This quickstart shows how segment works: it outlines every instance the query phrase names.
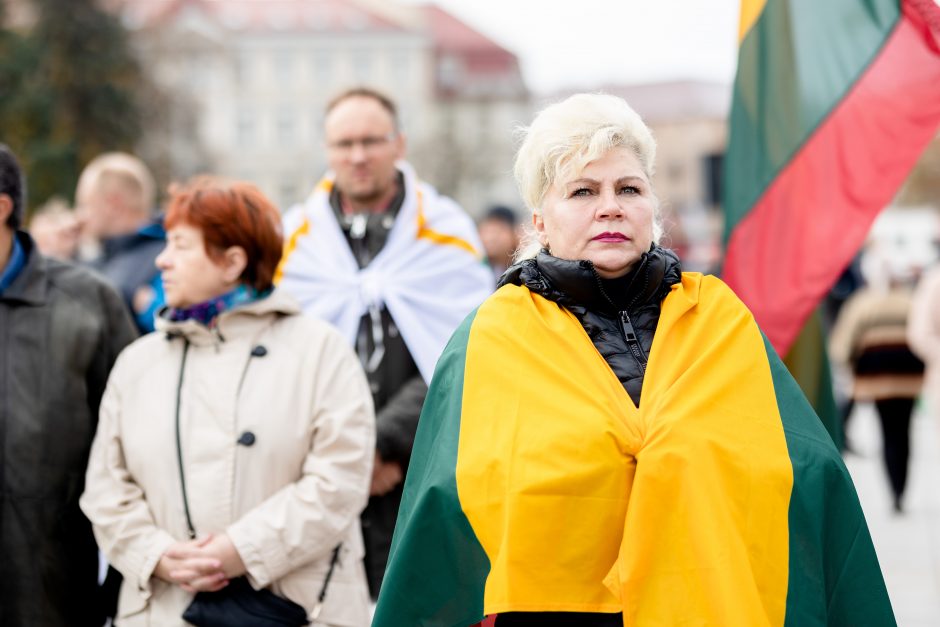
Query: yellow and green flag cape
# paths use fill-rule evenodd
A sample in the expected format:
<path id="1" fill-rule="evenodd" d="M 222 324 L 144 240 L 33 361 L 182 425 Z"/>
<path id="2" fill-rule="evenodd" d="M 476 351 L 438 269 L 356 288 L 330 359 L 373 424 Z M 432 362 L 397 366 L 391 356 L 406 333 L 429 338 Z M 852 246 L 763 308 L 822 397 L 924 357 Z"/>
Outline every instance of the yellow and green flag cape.
<path id="1" fill-rule="evenodd" d="M 455 333 L 437 366 L 421 419 L 389 561 L 373 625 L 377 627 L 466 627 L 491 614 L 514 611 L 624 612 L 624 625 L 711 625 L 728 626 L 895 625 L 894 619 L 870 536 L 852 482 L 828 435 L 747 310 L 726 286 L 716 278 L 687 273 L 664 300 L 638 409 L 572 313 L 520 286 L 504 286 L 479 307 Z"/>

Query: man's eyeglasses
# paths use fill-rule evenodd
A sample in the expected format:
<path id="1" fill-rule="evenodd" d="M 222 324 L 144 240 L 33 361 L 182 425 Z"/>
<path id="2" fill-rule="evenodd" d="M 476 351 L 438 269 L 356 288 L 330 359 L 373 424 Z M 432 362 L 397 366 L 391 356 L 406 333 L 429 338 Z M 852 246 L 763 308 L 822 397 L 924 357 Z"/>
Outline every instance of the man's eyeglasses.
<path id="1" fill-rule="evenodd" d="M 396 132 L 392 131 L 385 135 L 373 136 L 368 136 L 357 139 L 344 139 L 329 143 L 328 146 L 331 150 L 342 152 L 350 152 L 359 144 L 365 152 L 376 149 L 389 143 L 396 137 Z"/>

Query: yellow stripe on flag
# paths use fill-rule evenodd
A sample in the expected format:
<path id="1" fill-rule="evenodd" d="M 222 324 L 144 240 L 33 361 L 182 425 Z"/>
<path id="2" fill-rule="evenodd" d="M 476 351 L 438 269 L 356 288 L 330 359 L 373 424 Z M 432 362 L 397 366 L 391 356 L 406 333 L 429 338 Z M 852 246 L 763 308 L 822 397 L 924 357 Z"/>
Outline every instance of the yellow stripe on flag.
<path id="1" fill-rule="evenodd" d="M 279 284 L 283 277 L 285 267 L 290 257 L 297 248 L 298 240 L 303 236 L 309 233 L 310 228 L 310 224 L 309 220 L 305 218 L 302 223 L 290 236 L 285 245 L 282 257 L 274 275 L 273 281 L 275 285 Z"/>
<path id="2" fill-rule="evenodd" d="M 436 231 L 428 227 L 426 218 L 423 209 L 423 194 L 419 188 L 417 191 L 417 239 L 425 239 L 439 245 L 449 245 L 457 247 L 467 251 L 479 259 L 480 255 L 473 245 L 461 238 Z"/>
<path id="3" fill-rule="evenodd" d="M 739 30 L 738 45 L 742 42 L 746 35 L 757 20 L 765 7 L 767 0 L 741 0 L 741 5 L 739 23 Z"/>

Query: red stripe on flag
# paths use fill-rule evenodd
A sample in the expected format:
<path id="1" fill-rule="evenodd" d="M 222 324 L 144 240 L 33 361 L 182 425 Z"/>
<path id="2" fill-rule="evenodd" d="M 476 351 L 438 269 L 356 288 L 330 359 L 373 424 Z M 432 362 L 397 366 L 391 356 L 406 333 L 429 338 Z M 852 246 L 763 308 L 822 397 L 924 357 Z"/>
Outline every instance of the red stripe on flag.
<path id="1" fill-rule="evenodd" d="M 940 11 L 934 2 L 905 2 L 904 15 L 872 65 L 772 183 L 750 213 L 737 225 L 729 240 L 722 277 L 750 308 L 778 353 L 785 355 L 806 319 L 861 246 L 877 214 L 887 205 L 940 125 L 940 51 L 929 27 Z"/>

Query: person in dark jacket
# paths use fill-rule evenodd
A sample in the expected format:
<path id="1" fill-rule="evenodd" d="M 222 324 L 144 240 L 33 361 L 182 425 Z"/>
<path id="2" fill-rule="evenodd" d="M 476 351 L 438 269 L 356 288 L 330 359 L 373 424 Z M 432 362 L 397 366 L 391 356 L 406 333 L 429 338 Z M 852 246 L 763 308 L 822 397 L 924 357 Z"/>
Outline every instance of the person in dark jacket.
<path id="1" fill-rule="evenodd" d="M 650 130 L 622 98 L 581 93 L 544 109 L 527 130 L 516 160 L 515 175 L 531 216 L 536 239 L 501 279 L 501 286 L 462 323 L 439 359 L 422 412 L 392 548 L 372 627 L 433 624 L 465 627 L 495 614 L 495 627 L 611 627 L 625 625 L 891 625 L 895 622 L 877 559 L 852 482 L 835 446 L 743 303 L 717 277 L 682 272 L 676 254 L 659 246 L 658 205 L 652 184 L 655 144 Z"/>
<path id="2" fill-rule="evenodd" d="M 155 315 L 165 301 L 155 261 L 165 244 L 165 234 L 161 217 L 153 215 L 156 199 L 155 184 L 149 169 L 140 159 L 129 154 L 116 152 L 99 155 L 86 166 L 79 179 L 76 195 L 79 216 L 83 225 L 83 234 L 99 248 L 96 254 L 87 260 L 89 265 L 105 277 L 119 290 L 141 333 L 154 331 Z"/>
<path id="3" fill-rule="evenodd" d="M 110 370 L 119 352 L 137 335 L 119 295 L 108 283 L 87 269 L 41 256 L 30 236 L 21 229 L 24 207 L 24 181 L 18 164 L 10 149 L 0 144 L 0 372 L 0 556 L 0 625 L 7 627 L 99 627 L 104 622 L 105 602 L 98 587 L 98 553 L 89 522 L 77 505 L 84 486 L 84 474 L 97 422 L 98 408 Z"/>

